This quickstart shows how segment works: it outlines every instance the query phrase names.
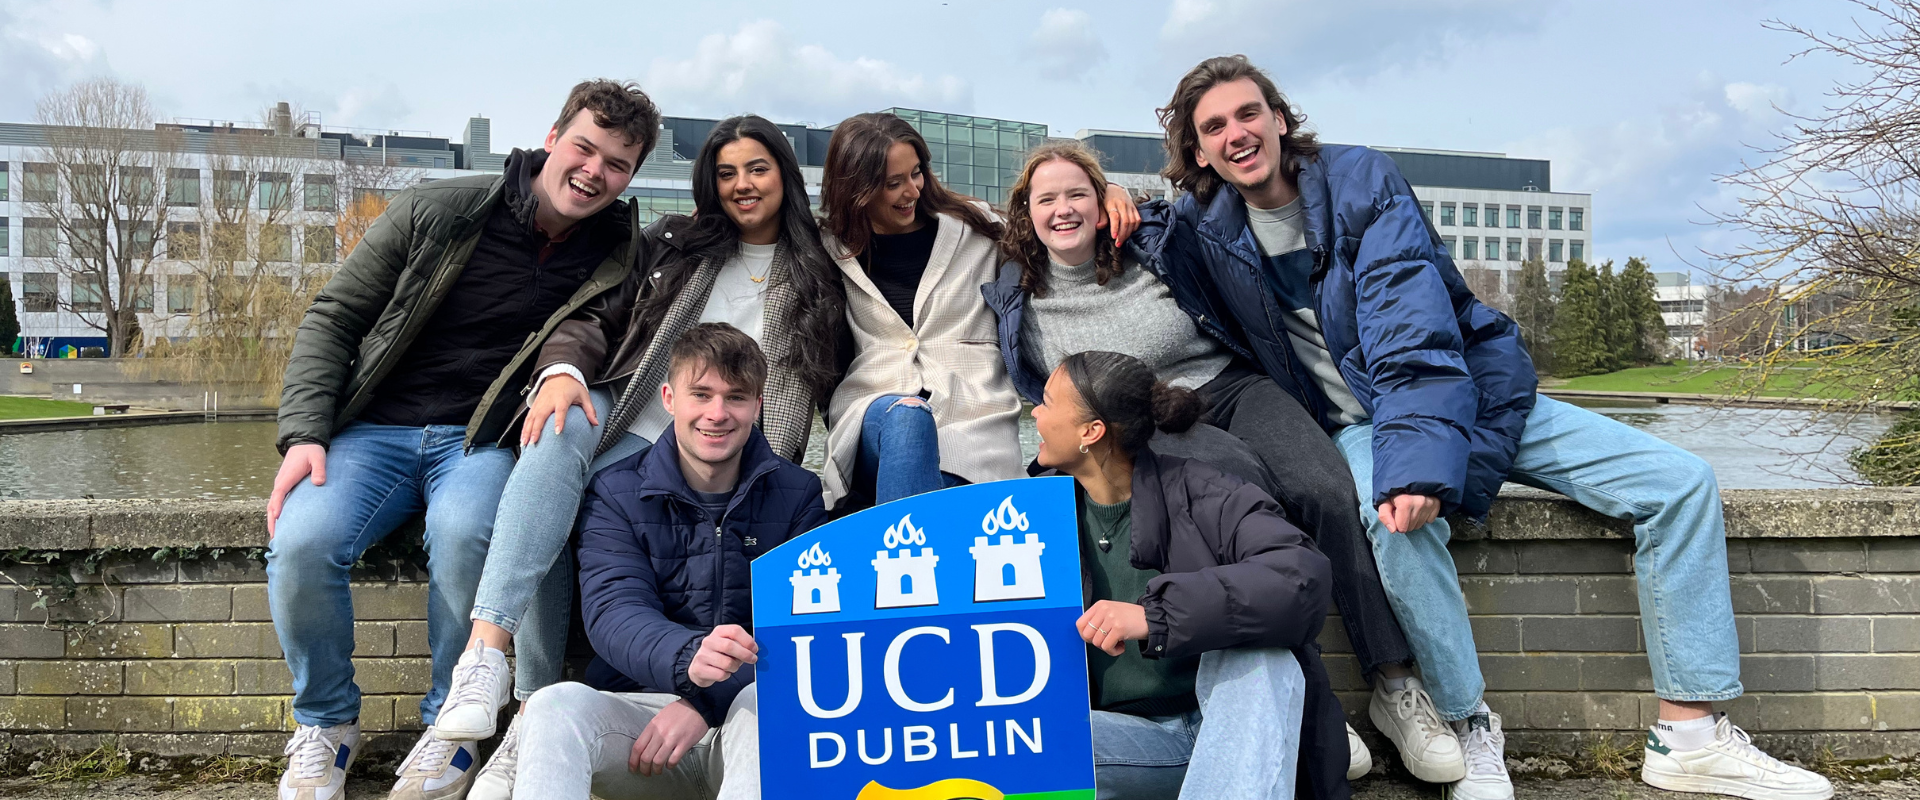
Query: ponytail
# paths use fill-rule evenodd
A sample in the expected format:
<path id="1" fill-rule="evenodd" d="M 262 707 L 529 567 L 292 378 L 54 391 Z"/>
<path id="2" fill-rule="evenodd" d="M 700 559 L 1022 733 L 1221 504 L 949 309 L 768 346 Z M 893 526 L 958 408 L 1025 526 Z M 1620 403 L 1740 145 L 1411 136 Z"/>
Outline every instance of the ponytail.
<path id="1" fill-rule="evenodd" d="M 1187 431 L 1196 423 L 1201 412 L 1202 403 L 1197 393 L 1190 389 L 1173 386 L 1162 381 L 1156 381 L 1151 389 L 1152 420 L 1158 429 L 1168 433 L 1179 433 Z"/>
<path id="2" fill-rule="evenodd" d="M 1088 351 L 1068 356 L 1060 365 L 1080 396 L 1082 409 L 1088 421 L 1099 420 L 1105 424 L 1110 441 L 1126 456 L 1131 457 L 1145 447 L 1155 428 L 1172 433 L 1186 431 L 1198 420 L 1202 404 L 1194 391 L 1159 382 L 1143 362 L 1132 356 L 1106 351 Z"/>

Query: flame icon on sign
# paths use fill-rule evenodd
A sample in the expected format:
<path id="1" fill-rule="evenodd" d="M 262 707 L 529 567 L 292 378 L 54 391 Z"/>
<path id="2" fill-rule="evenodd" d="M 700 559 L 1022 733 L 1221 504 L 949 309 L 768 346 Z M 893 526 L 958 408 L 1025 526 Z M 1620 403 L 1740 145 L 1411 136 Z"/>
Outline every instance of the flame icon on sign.
<path id="1" fill-rule="evenodd" d="M 802 569 L 830 566 L 832 562 L 829 555 L 821 549 L 820 544 L 816 543 L 802 553 L 798 560 L 798 566 Z"/>
<path id="2" fill-rule="evenodd" d="M 1017 510 L 1012 503 L 1010 494 L 995 511 L 989 513 L 983 518 L 982 527 L 987 536 L 991 537 L 1005 531 L 1027 531 L 1029 524 L 1027 516 Z"/>
<path id="3" fill-rule="evenodd" d="M 904 517 L 894 526 L 887 528 L 883 537 L 884 546 L 888 549 L 902 548 L 911 545 L 926 545 L 926 539 L 924 530 L 916 527 L 910 522 L 910 514 Z"/>

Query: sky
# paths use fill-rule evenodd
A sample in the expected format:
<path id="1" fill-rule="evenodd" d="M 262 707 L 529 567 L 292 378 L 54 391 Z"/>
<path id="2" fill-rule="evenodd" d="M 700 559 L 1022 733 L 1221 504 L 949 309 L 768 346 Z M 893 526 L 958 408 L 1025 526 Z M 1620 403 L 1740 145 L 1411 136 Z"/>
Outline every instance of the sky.
<path id="1" fill-rule="evenodd" d="M 1700 269 L 1741 240 L 1739 232 L 1710 224 L 1712 212 L 1732 208 L 1734 196 L 1716 177 L 1736 170 L 1790 121 L 1786 113 L 1818 111 L 1834 83 L 1860 77 L 1852 66 L 1819 55 L 1792 58 L 1807 42 L 1763 25 L 1775 19 L 1822 32 L 1847 31 L 1860 9 L 1843 1 L 1714 0 L 1585 2 L 1478 0 L 1189 0 L 1033 3 L 896 0 L 892 2 L 511 4 L 490 2 L 315 5 L 205 0 L 0 2 L 0 121 L 32 122 L 37 98 L 77 80 L 104 75 L 145 86 L 163 117 L 252 121 L 277 100 L 318 113 L 326 126 L 424 131 L 457 139 L 468 116 L 490 116 L 495 151 L 539 145 L 570 85 L 589 76 L 637 80 L 668 115 L 716 117 L 751 111 L 781 122 L 829 124 L 854 113 L 899 105 L 1045 123 L 1058 136 L 1086 128 L 1158 130 L 1154 114 L 1184 70 L 1211 54 L 1244 53 L 1268 71 L 1324 141 L 1388 146 L 1496 152 L 1551 161 L 1554 189 L 1593 193 L 1594 258 L 1647 257 L 1658 271 Z"/>

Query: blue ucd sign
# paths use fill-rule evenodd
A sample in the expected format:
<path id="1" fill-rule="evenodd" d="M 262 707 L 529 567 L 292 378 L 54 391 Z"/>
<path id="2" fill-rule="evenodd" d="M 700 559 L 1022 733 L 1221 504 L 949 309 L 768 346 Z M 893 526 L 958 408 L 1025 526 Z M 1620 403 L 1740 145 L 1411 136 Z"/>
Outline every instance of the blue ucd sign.
<path id="1" fill-rule="evenodd" d="M 1094 796 L 1085 647 L 1074 626 L 1083 609 L 1073 479 L 1054 476 L 965 486 L 896 501 L 824 525 L 755 559 L 752 577 L 758 662 L 759 739 L 763 797 L 847 800 L 1090 800 Z"/>

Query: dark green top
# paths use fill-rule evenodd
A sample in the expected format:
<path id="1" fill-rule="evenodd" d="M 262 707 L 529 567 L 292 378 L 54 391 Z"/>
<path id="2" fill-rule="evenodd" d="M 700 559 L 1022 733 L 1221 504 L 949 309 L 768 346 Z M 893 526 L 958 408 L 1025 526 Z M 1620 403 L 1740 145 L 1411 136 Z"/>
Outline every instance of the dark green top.
<path id="1" fill-rule="evenodd" d="M 1143 716 L 1158 716 L 1179 713 L 1197 707 L 1194 689 L 1198 658 L 1174 659 L 1145 659 L 1141 653 L 1141 642 L 1129 642 L 1124 653 L 1116 658 L 1088 644 L 1089 684 L 1094 709 Z M 1131 501 L 1110 505 L 1098 504 L 1082 495 L 1080 527 L 1084 567 L 1090 575 L 1093 601 L 1110 600 L 1138 604 L 1158 571 L 1137 569 L 1130 563 L 1131 527 Z M 1099 545 L 1104 537 L 1107 547 Z"/>

